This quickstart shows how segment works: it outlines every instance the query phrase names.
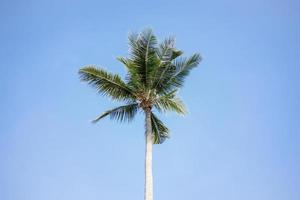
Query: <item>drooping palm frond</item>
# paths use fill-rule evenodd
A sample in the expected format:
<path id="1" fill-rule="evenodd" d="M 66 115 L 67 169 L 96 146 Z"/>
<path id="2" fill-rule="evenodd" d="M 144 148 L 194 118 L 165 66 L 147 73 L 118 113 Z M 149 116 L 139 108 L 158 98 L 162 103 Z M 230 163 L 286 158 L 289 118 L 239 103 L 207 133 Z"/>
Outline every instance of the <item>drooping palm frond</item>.
<path id="1" fill-rule="evenodd" d="M 152 131 L 154 138 L 154 144 L 162 144 L 165 140 L 165 139 L 169 137 L 169 129 L 165 126 L 161 120 L 157 118 L 157 116 L 153 113 L 151 111 L 151 117 Z"/>
<path id="2" fill-rule="evenodd" d="M 177 90 L 175 90 L 160 97 L 154 101 L 154 105 L 157 110 L 161 112 L 165 112 L 172 111 L 182 115 L 186 114 L 186 109 L 183 103 L 176 95 Z"/>
<path id="3" fill-rule="evenodd" d="M 102 69 L 98 68 L 94 66 L 86 66 L 88 67 L 81 68 L 79 71 L 80 77 L 82 81 L 86 81 L 87 82 L 91 85 L 96 88 L 98 92 L 104 95 L 106 95 L 112 98 L 112 99 L 121 100 L 133 99 L 136 97 L 135 96 L 132 90 L 126 84 L 121 78 L 119 75 L 109 73 Z"/>
<path id="4" fill-rule="evenodd" d="M 94 123 L 98 122 L 101 119 L 107 116 L 110 116 L 111 119 L 115 119 L 120 122 L 127 121 L 129 121 L 128 122 L 132 120 L 137 112 L 139 107 L 138 108 L 138 103 L 134 103 L 130 104 L 118 107 L 107 111 L 102 114 L 92 121 Z"/>
<path id="5" fill-rule="evenodd" d="M 131 65 L 129 72 L 129 76 L 134 76 L 133 79 L 136 80 L 137 76 L 140 81 L 140 84 L 142 84 L 144 88 L 149 88 L 150 85 L 152 80 L 153 75 L 157 66 L 159 65 L 160 61 L 157 56 L 156 51 L 156 47 L 157 41 L 151 29 L 146 29 L 138 35 L 136 34 L 132 34 L 129 36 L 130 54 L 130 58 L 131 59 L 126 61 L 130 61 L 133 65 Z"/>

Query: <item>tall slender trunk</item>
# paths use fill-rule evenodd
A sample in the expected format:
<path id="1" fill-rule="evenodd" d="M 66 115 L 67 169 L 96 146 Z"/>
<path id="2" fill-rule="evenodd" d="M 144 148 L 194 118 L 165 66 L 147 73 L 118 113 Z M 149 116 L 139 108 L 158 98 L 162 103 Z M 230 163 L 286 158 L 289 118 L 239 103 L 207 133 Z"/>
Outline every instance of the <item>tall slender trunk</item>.
<path id="1" fill-rule="evenodd" d="M 153 138 L 151 122 L 151 110 L 149 109 L 145 109 L 145 123 L 146 131 L 145 136 L 146 140 L 145 157 L 145 184 L 144 199 L 147 200 L 153 200 L 153 184 L 152 165 L 152 156 Z"/>

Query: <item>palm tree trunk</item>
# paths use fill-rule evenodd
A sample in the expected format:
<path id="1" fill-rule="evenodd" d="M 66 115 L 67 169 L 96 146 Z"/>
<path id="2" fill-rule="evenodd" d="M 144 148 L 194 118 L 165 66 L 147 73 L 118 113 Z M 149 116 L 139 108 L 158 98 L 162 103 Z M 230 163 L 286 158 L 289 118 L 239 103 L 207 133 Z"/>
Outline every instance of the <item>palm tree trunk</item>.
<path id="1" fill-rule="evenodd" d="M 153 200 L 153 184 L 152 165 L 152 155 L 153 137 L 151 123 L 151 111 L 150 109 L 146 109 L 145 112 L 145 120 L 146 132 L 145 136 L 146 140 L 145 159 L 145 188 L 144 199 L 147 200 Z"/>

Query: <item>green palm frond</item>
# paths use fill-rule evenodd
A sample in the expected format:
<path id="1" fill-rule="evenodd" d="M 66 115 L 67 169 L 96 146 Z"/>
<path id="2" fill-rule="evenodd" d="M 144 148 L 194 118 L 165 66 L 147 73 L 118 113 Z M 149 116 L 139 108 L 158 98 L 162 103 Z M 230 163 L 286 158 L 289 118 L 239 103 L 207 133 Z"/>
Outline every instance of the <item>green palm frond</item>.
<path id="1" fill-rule="evenodd" d="M 166 82 L 167 82 L 172 78 L 176 71 L 176 67 L 171 63 L 169 62 L 165 62 L 167 63 L 162 64 L 157 70 L 153 83 L 153 89 L 155 89 L 159 94 L 164 92 L 168 92 L 170 90 L 171 86 L 169 83 L 167 88 Z"/>
<path id="2" fill-rule="evenodd" d="M 157 49 L 157 54 L 160 59 L 160 63 L 156 70 L 155 75 L 153 79 L 153 83 L 152 87 L 158 90 L 159 92 L 163 85 L 162 84 L 164 83 L 172 77 L 176 71 L 176 68 L 172 63 L 173 60 L 181 55 L 182 55 L 183 52 L 179 50 L 174 47 L 175 43 L 175 39 L 173 37 L 169 37 L 162 42 Z"/>
<path id="3" fill-rule="evenodd" d="M 96 88 L 98 92 L 104 95 L 106 95 L 112 98 L 112 99 L 121 100 L 134 99 L 135 97 L 134 93 L 131 90 L 121 78 L 119 75 L 109 73 L 102 69 L 98 68 L 94 66 L 86 66 L 88 67 L 81 68 L 79 71 L 80 77 L 82 81 L 85 81 Z"/>
<path id="4" fill-rule="evenodd" d="M 140 84 L 142 84 L 144 88 L 149 88 L 150 85 L 152 80 L 153 75 L 157 66 L 159 65 L 160 61 L 157 56 L 156 51 L 157 40 L 153 33 L 151 29 L 146 29 L 138 35 L 136 34 L 132 34 L 129 36 L 130 54 L 130 63 L 132 63 L 131 68 L 130 66 L 129 74 L 130 76 L 134 76 L 132 80 L 137 80 L 137 76 L 140 81 Z"/>
<path id="5" fill-rule="evenodd" d="M 160 119 L 158 119 L 156 115 L 154 115 L 151 111 L 151 116 L 152 132 L 154 136 L 154 144 L 160 144 L 164 142 L 166 138 L 169 138 L 169 130 L 163 123 Z"/>
<path id="6" fill-rule="evenodd" d="M 176 87 L 181 87 L 183 84 L 186 77 L 187 76 L 188 76 L 191 70 L 196 67 L 200 62 L 202 58 L 201 57 L 199 54 L 195 54 L 188 58 L 175 59 L 173 63 L 176 68 L 176 72 L 172 77 L 166 84 L 167 85 L 171 84 L 172 85 Z"/>
<path id="7" fill-rule="evenodd" d="M 142 83 L 142 77 L 139 73 L 139 68 L 137 68 L 135 64 L 132 60 L 133 59 L 122 57 L 117 57 L 117 60 L 121 62 L 126 68 L 128 72 L 126 78 L 127 83 L 128 85 L 136 90 L 141 90 L 145 87 L 144 86 Z"/>
<path id="8" fill-rule="evenodd" d="M 164 62 L 169 62 L 173 60 L 179 56 L 183 54 L 183 52 L 175 48 L 175 39 L 174 37 L 170 37 L 168 38 L 167 38 L 161 43 L 157 49 L 157 54 L 161 61 Z"/>
<path id="9" fill-rule="evenodd" d="M 186 109 L 183 103 L 176 95 L 177 90 L 175 90 L 171 92 L 160 97 L 154 101 L 154 105 L 157 110 L 161 112 L 163 112 L 172 111 L 182 115 L 186 114 Z"/>
<path id="10" fill-rule="evenodd" d="M 107 116 L 110 116 L 111 119 L 114 119 L 121 122 L 125 121 L 129 121 L 128 122 L 132 120 L 137 112 L 139 108 L 138 103 L 133 103 L 131 104 L 130 104 L 118 107 L 107 111 L 102 114 L 92 121 L 94 123 L 98 122 L 101 119 Z"/>
<path id="11" fill-rule="evenodd" d="M 160 74 L 160 77 L 157 79 L 155 89 L 156 89 L 158 94 L 161 94 L 166 93 L 177 88 L 182 87 L 185 79 L 192 69 L 196 67 L 200 62 L 201 61 L 201 57 L 199 54 L 195 54 L 188 58 L 182 58 L 180 57 L 174 60 L 169 64 L 165 66 L 161 66 L 165 68 Z"/>

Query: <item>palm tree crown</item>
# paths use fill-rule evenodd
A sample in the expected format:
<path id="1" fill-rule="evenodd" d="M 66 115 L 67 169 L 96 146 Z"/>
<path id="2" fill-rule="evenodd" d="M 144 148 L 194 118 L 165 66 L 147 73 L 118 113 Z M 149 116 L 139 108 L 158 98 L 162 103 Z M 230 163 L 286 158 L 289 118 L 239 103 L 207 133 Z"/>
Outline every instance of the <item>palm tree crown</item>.
<path id="1" fill-rule="evenodd" d="M 182 57 L 183 52 L 175 48 L 175 40 L 171 37 L 166 39 L 159 45 L 156 38 L 151 29 L 147 29 L 138 34 L 131 34 L 129 37 L 130 52 L 129 57 L 118 57 L 117 59 L 124 64 L 127 70 L 127 75 L 124 81 L 118 74 L 113 74 L 95 66 L 88 66 L 81 68 L 79 72 L 81 80 L 86 82 L 95 87 L 98 92 L 113 99 L 126 103 L 124 105 L 108 110 L 96 118 L 93 122 L 97 122 L 104 117 L 108 116 L 119 121 L 129 121 L 133 119 L 138 110 L 142 110 L 151 112 L 151 126 L 154 139 L 153 143 L 158 144 L 162 143 L 169 135 L 169 130 L 157 116 L 152 111 L 154 108 L 161 112 L 173 111 L 180 114 L 185 114 L 186 112 L 184 104 L 176 94 L 178 90 L 182 87 L 185 79 L 192 69 L 198 65 L 201 60 L 200 54 L 194 54 L 188 58 Z"/>

